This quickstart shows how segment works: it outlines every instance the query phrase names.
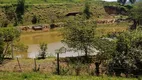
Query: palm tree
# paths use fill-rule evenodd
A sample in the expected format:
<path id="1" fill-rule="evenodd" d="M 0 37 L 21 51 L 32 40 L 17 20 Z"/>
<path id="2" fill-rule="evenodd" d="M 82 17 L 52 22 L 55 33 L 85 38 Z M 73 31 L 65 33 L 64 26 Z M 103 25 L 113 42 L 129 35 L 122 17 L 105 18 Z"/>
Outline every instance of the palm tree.
<path id="1" fill-rule="evenodd" d="M 117 0 L 120 4 L 125 5 L 127 1 L 127 0 Z M 134 4 L 136 1 L 137 0 L 128 0 L 131 4 Z"/>

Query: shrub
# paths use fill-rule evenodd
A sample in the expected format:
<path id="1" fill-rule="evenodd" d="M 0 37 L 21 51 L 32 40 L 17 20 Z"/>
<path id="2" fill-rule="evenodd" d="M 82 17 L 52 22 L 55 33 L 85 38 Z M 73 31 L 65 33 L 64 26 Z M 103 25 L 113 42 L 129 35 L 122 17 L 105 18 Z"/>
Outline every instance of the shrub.
<path id="1" fill-rule="evenodd" d="M 47 44 L 45 43 L 41 43 L 40 46 L 40 52 L 38 56 L 38 59 L 45 59 L 46 58 L 47 48 Z"/>

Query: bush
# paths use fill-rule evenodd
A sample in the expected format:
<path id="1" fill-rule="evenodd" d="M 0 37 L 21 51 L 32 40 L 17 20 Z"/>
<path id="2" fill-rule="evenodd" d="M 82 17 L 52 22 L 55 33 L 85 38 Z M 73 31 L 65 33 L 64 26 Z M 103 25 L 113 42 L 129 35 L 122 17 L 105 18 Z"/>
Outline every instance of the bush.
<path id="1" fill-rule="evenodd" d="M 46 58 L 47 48 L 47 44 L 45 43 L 41 43 L 40 46 L 40 52 L 38 56 L 38 59 L 45 59 Z"/>
<path id="2" fill-rule="evenodd" d="M 135 31 L 122 33 L 118 36 L 117 37 L 116 45 L 116 49 L 114 53 L 113 52 L 113 56 L 112 60 L 109 65 L 109 73 L 115 72 L 114 73 L 118 76 L 120 76 L 121 73 L 129 74 L 138 75 L 142 75 L 142 66 L 139 65 L 142 65 L 142 59 L 141 61 L 142 57 L 142 32 L 141 30 L 137 30 Z"/>
<path id="3" fill-rule="evenodd" d="M 4 57 L 3 53 L 4 47 L 4 43 L 0 35 L 0 64 L 2 64 Z"/>

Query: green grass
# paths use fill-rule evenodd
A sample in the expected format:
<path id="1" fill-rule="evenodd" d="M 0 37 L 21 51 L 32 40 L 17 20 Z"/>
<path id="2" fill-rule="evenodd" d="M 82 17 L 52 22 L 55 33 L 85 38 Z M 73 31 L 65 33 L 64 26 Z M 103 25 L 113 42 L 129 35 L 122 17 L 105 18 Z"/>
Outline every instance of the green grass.
<path id="1" fill-rule="evenodd" d="M 68 2 L 82 2 L 86 0 L 25 0 L 26 4 L 45 4 L 45 3 L 68 3 Z M 0 1 L 0 4 L 16 3 L 17 2 L 17 0 L 2 0 Z M 92 1 L 94 1 L 92 0 Z M 90 0 L 91 1 L 91 0 Z"/>
<path id="2" fill-rule="evenodd" d="M 129 78 L 115 77 L 102 76 L 98 77 L 94 76 L 61 76 L 48 74 L 38 73 L 30 72 L 32 73 L 25 73 L 11 72 L 0 72 L 0 80 L 138 80 L 134 78 Z"/>

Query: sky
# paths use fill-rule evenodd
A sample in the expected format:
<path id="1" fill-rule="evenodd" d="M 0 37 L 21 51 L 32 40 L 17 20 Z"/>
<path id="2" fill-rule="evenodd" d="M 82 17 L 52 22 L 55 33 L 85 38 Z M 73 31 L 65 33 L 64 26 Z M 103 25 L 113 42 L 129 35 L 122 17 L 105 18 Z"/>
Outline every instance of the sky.
<path id="1" fill-rule="evenodd" d="M 104 1 L 108 1 L 109 2 L 114 1 L 118 1 L 116 0 L 102 0 Z M 138 1 L 142 1 L 140 0 L 135 0 Z"/>
<path id="2" fill-rule="evenodd" d="M 105 1 L 110 1 L 108 2 L 114 1 L 118 1 L 116 0 L 102 0 Z"/>

